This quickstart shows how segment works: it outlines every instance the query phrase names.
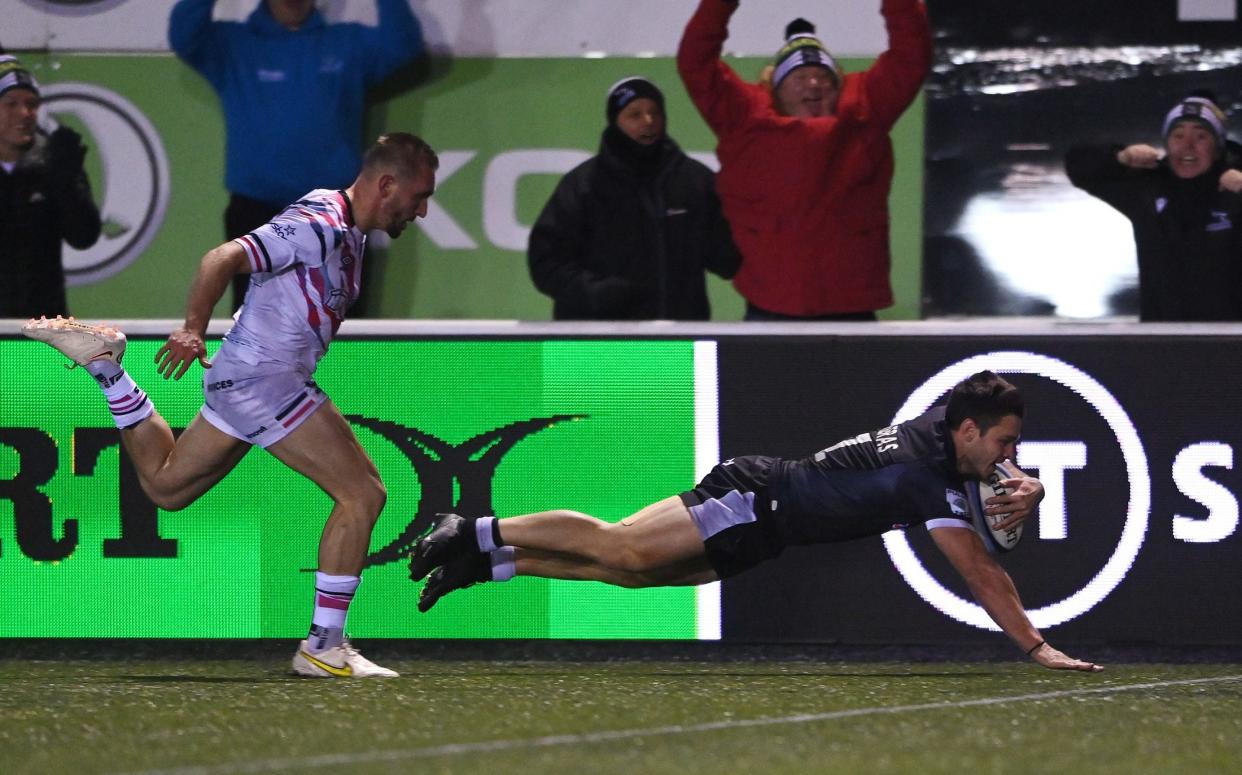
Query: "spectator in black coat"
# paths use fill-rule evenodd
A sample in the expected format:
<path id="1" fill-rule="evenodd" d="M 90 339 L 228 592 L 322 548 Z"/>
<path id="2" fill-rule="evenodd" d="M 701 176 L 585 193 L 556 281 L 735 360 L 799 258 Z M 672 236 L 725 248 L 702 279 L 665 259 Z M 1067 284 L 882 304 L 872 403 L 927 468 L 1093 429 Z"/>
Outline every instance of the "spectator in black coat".
<path id="1" fill-rule="evenodd" d="M 705 270 L 730 279 L 741 264 L 715 190 L 715 176 L 706 166 L 689 158 L 667 134 L 663 94 L 648 80 L 632 76 L 617 83 L 608 92 L 606 107 L 607 127 L 603 133 L 599 154 L 570 171 L 559 183 L 530 233 L 528 251 L 529 267 L 535 286 L 554 300 L 553 316 L 558 320 L 635 320 L 647 319 L 710 320 Z"/>
<path id="2" fill-rule="evenodd" d="M 1228 141 L 1225 116 L 1210 93 L 1199 91 L 1175 105 L 1166 116 L 1163 127 L 1164 149 L 1145 144 L 1074 147 L 1066 156 L 1066 173 L 1073 184 L 1114 207 L 1132 222 L 1137 252 L 1141 321 L 1242 321 L 1242 171 L 1237 170 L 1236 145 Z"/>
<path id="3" fill-rule="evenodd" d="M 0 285 L 0 319 L 68 315 L 62 259 L 62 241 L 80 250 L 92 246 L 101 234 L 101 221 L 83 166 L 86 149 L 79 134 L 64 126 L 47 135 L 36 124 L 41 101 L 38 83 L 21 63 L 12 55 L 0 55 L 0 260 L 0 269 L 5 279 Z"/>

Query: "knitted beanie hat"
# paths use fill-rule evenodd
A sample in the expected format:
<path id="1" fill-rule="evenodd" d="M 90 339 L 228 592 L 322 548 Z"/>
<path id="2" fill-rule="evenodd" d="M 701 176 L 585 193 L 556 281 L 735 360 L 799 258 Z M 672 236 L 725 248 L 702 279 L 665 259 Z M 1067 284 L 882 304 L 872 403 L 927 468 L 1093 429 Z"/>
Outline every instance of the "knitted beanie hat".
<path id="1" fill-rule="evenodd" d="M 842 73 L 839 66 L 823 45 L 814 35 L 815 26 L 803 18 L 797 18 L 788 24 L 785 31 L 786 43 L 777 53 L 774 60 L 774 70 L 772 78 L 772 87 L 774 91 L 786 77 L 796 68 L 808 65 L 817 65 L 826 68 L 831 74 L 836 85 L 840 88 Z"/>
<path id="2" fill-rule="evenodd" d="M 39 95 L 39 86 L 29 70 L 24 67 L 17 58 L 11 55 L 0 55 L 0 95 L 14 88 L 26 88 Z"/>
<path id="3" fill-rule="evenodd" d="M 1213 133 L 1216 139 L 1218 148 L 1223 147 L 1227 135 L 1225 114 L 1214 100 L 1207 96 L 1196 95 L 1185 98 L 1167 113 L 1163 126 L 1162 136 L 1167 139 L 1176 124 L 1182 121 L 1193 121 L 1199 123 Z"/>
<path id="4" fill-rule="evenodd" d="M 631 102 L 636 99 L 645 98 L 654 100 L 663 112 L 665 106 L 663 93 L 650 80 L 637 76 L 631 76 L 622 79 L 614 84 L 609 88 L 606 100 L 606 116 L 608 125 L 613 125 L 618 114 Z"/>

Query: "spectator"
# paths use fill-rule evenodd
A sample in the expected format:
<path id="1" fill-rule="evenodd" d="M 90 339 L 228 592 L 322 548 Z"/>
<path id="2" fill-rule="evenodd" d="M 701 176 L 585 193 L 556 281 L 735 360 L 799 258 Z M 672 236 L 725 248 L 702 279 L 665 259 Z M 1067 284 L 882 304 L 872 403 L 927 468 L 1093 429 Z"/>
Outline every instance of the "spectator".
<path id="1" fill-rule="evenodd" d="M 889 130 L 916 97 L 931 64 L 931 38 L 924 5 L 918 0 L 881 0 L 890 46 L 865 72 L 844 74 L 804 20 L 797 19 L 786 28 L 787 40 L 759 85 L 745 82 L 720 59 L 729 19 L 739 6 L 736 0 L 702 0 L 686 28 L 677 55 L 678 68 L 689 94 L 718 139 L 718 191 L 744 261 L 733 283 L 747 301 L 747 320 L 812 319 L 875 320 L 875 311 L 893 303 L 889 279 L 888 198 L 894 167 Z"/>
<path id="2" fill-rule="evenodd" d="M 1242 225 L 1242 172 L 1230 165 L 1230 156 L 1237 157 L 1237 146 L 1227 141 L 1225 116 L 1209 92 L 1198 92 L 1175 105 L 1168 113 L 1163 125 L 1164 150 L 1146 144 L 1074 147 L 1066 156 L 1066 171 L 1073 184 L 1112 206 L 1131 221 L 1137 251 L 1139 286 L 1139 312 L 1141 321 L 1242 321 L 1242 245 L 1238 225 Z"/>
<path id="3" fill-rule="evenodd" d="M 710 316 L 704 269 L 730 279 L 741 263 L 716 197 L 714 174 L 702 164 L 689 158 L 667 133 L 663 94 L 650 80 L 632 76 L 611 86 L 606 99 L 607 125 L 602 136 L 599 154 L 570 171 L 561 181 L 536 222 L 529 238 L 528 264 L 535 286 L 553 299 L 555 320 L 611 319 L 653 319 L 708 320 Z"/>
<path id="4" fill-rule="evenodd" d="M 0 246 L 0 266 L 4 270 L 5 282 L 0 284 L 0 318 L 22 318 L 45 314 L 68 315 L 61 242 L 68 242 L 73 248 L 84 249 L 96 243 L 101 231 L 101 221 L 83 165 L 87 150 L 78 134 L 67 127 L 59 127 L 48 135 L 37 124 L 41 98 L 38 83 L 18 59 L 10 55 L 0 55 Z"/>
<path id="5" fill-rule="evenodd" d="M 265 224 L 306 191 L 319 187 L 344 188 L 360 170 L 365 91 L 422 53 L 422 31 L 406 0 L 376 0 L 380 22 L 374 28 L 352 23 L 327 24 L 311 0 L 263 0 L 245 22 L 211 21 L 214 0 L 178 0 L 170 17 L 169 38 L 174 52 L 210 82 L 220 98 L 226 123 L 226 187 L 231 195 L 224 217 L 226 239 L 235 239 Z M 250 279 L 241 274 L 233 282 L 233 308 L 241 307 Z M 351 318 L 372 315 L 365 286 L 351 312 Z M 375 272 L 363 272 L 361 277 L 372 278 Z"/>

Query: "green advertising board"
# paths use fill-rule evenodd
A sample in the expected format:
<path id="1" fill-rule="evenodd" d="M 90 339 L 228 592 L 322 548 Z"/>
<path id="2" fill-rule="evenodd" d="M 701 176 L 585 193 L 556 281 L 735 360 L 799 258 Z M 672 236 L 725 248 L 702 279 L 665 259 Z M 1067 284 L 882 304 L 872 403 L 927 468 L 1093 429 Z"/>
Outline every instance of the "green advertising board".
<path id="1" fill-rule="evenodd" d="M 696 479 L 696 444 L 714 440 L 715 414 L 696 427 L 696 389 L 715 395 L 715 372 L 705 368 L 696 379 L 696 342 L 690 341 L 417 341 L 394 339 L 345 339 L 335 342 L 315 378 L 347 417 L 382 475 L 390 496 L 374 532 L 369 566 L 349 618 L 350 633 L 363 638 L 693 638 L 704 633 L 693 588 L 626 590 L 600 584 L 520 578 L 451 595 L 424 616 L 414 608 L 421 585 L 409 581 L 402 548 L 435 512 L 478 510 L 508 516 L 558 508 L 582 511 L 614 522 L 649 503 L 692 487 Z M 222 482 L 190 507 L 174 513 L 155 510 L 123 468 L 117 434 L 99 389 L 82 369 L 65 370 L 63 357 L 44 345 L 16 338 L 0 338 L 0 568 L 11 592 L 0 603 L 0 628 L 8 637 L 293 638 L 304 636 L 309 621 L 317 542 L 332 503 L 317 487 L 256 448 Z M 173 428 L 186 427 L 201 406 L 200 380 L 164 381 L 151 365 L 162 339 L 131 340 L 126 365 Z"/>
<path id="2" fill-rule="evenodd" d="M 552 302 L 534 289 L 527 271 L 524 237 L 563 173 L 596 152 L 604 122 L 604 96 L 611 83 L 637 73 L 655 80 L 666 93 L 670 134 L 692 155 L 709 158 L 716 141 L 688 99 L 671 58 L 436 58 L 417 72 L 398 78 L 375 95 L 364 137 L 390 130 L 412 131 L 425 137 L 441 155 L 440 182 L 427 219 L 370 261 L 366 271 L 377 278 L 380 318 L 548 320 Z M 82 318 L 180 318 L 189 281 L 202 255 L 223 240 L 223 211 L 228 197 L 223 187 L 224 124 L 215 94 L 204 80 L 172 56 L 23 53 L 45 87 L 46 113 L 84 133 L 90 148 L 88 170 L 106 222 L 104 240 L 85 254 L 66 252 L 71 271 L 70 311 Z M 881 314 L 886 319 L 918 318 L 921 275 L 923 108 L 921 100 L 909 109 L 893 131 L 896 171 L 890 202 L 895 306 Z M 743 302 L 727 281 L 708 275 L 714 320 L 741 320 Z M 756 78 L 766 58 L 731 59 L 743 77 Z M 74 262 L 107 266 L 99 272 L 72 272 Z M 868 60 L 845 60 L 847 70 L 865 69 Z M 227 315 L 226 301 L 215 312 Z"/>

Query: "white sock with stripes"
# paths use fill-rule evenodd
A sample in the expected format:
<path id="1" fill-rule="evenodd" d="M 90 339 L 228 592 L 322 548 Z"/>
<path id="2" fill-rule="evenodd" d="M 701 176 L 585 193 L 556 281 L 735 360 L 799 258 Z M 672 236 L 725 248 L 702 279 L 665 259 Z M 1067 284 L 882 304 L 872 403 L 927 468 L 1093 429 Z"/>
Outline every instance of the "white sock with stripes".
<path id="1" fill-rule="evenodd" d="M 329 575 L 322 572 L 316 572 L 315 581 L 315 602 L 312 622 L 307 640 L 309 650 L 314 654 L 338 645 L 343 641 L 345 624 L 349 606 L 360 582 L 360 576 Z"/>
<path id="2" fill-rule="evenodd" d="M 96 361 L 85 365 L 86 370 L 93 376 L 103 391 L 116 425 L 119 429 L 125 429 L 133 426 L 148 418 L 155 411 L 146 394 L 132 379 L 122 367 L 110 361 Z"/>

